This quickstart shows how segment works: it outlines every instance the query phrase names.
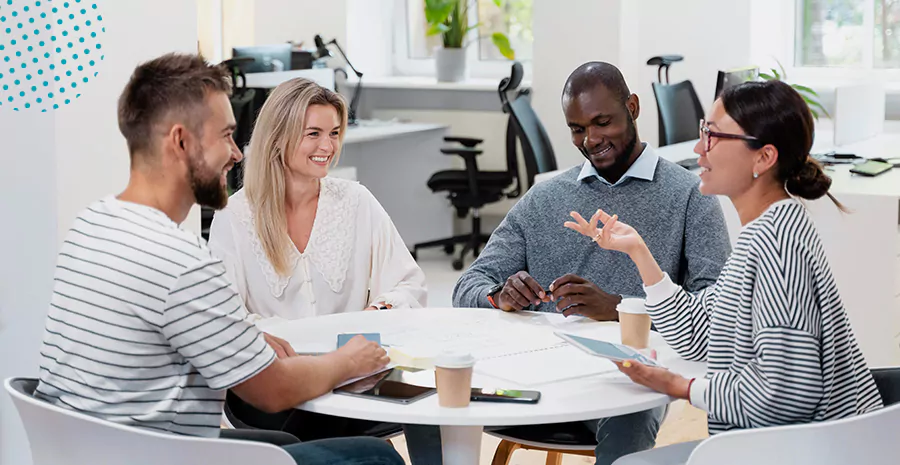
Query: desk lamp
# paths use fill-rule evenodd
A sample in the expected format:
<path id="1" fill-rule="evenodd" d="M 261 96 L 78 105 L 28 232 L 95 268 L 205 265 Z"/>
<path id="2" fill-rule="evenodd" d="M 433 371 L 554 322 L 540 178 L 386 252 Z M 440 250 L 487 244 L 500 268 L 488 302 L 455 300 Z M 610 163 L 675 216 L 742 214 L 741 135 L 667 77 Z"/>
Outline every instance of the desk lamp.
<path id="1" fill-rule="evenodd" d="M 363 74 L 356 69 L 349 60 L 339 44 L 334 38 L 326 44 L 318 33 L 314 38 L 316 49 L 314 53 L 314 58 L 319 59 L 332 56 L 328 48 L 329 45 L 334 45 L 337 49 L 342 57 L 347 63 L 358 79 L 357 85 L 350 103 L 348 113 L 348 124 L 355 125 L 358 123 L 357 114 L 357 110 L 362 89 L 361 85 L 361 81 Z"/>

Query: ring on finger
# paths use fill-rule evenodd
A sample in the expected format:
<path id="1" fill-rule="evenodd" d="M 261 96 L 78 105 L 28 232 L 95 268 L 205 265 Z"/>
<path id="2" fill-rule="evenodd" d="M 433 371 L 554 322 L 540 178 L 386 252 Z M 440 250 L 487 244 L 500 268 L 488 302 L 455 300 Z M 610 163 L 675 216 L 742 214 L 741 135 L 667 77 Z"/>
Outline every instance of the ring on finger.
<path id="1" fill-rule="evenodd" d="M 598 229 L 596 234 L 592 237 L 592 239 L 594 242 L 598 242 L 600 239 L 602 234 L 602 230 Z"/>

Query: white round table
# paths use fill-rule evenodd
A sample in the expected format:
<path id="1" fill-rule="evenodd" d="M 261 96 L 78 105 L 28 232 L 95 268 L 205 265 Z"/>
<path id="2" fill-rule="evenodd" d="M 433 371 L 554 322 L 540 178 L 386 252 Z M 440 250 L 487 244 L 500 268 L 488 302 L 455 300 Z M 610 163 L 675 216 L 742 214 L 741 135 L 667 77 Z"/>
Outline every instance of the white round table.
<path id="1" fill-rule="evenodd" d="M 406 405 L 341 395 L 328 394 L 296 407 L 303 410 L 342 417 L 403 424 L 440 425 L 445 465 L 478 464 L 483 427 L 525 425 L 578 421 L 617 416 L 658 407 L 671 402 L 672 398 L 632 383 L 621 374 L 614 372 L 532 386 L 519 385 L 478 372 L 477 362 L 472 386 L 514 389 L 518 388 L 540 390 L 543 396 L 537 404 L 517 404 L 474 402 L 467 408 L 456 409 L 439 407 L 436 394 Z M 500 342 L 508 337 L 511 344 L 523 342 L 513 340 L 524 322 L 530 331 L 548 332 L 561 331 L 610 340 L 611 329 L 618 323 L 602 323 L 579 317 L 566 318 L 557 314 L 527 312 L 509 313 L 488 309 L 449 309 L 428 308 L 345 313 L 300 320 L 271 322 L 259 326 L 266 331 L 290 342 L 297 352 L 334 350 L 337 333 L 382 333 L 382 344 L 392 344 L 394 340 L 409 340 L 418 337 L 436 339 L 435 334 L 448 334 L 450 339 L 462 340 L 472 329 L 473 321 L 481 328 L 493 328 L 491 332 Z M 657 333 L 651 336 L 651 348 L 657 350 L 659 360 L 671 370 L 688 377 L 701 377 L 705 372 L 705 364 L 681 360 Z M 522 367 L 539 371 L 542 367 Z M 478 359 L 478 348 L 472 348 Z"/>

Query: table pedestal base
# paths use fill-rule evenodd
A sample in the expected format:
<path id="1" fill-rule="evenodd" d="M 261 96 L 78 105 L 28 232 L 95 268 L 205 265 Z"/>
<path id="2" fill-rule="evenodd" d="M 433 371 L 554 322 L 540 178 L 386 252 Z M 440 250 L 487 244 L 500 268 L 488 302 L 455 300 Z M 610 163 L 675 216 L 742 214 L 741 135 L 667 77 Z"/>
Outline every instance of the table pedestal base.
<path id="1" fill-rule="evenodd" d="M 481 447 L 483 430 L 483 426 L 441 426 L 442 455 L 444 465 L 474 465 L 479 463 L 480 459 Z"/>

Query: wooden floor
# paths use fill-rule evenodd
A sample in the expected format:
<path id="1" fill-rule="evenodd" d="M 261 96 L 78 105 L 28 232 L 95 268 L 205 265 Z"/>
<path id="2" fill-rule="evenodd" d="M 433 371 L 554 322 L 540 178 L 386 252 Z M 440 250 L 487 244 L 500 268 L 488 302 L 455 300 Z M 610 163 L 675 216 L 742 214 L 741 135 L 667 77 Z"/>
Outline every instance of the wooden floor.
<path id="1" fill-rule="evenodd" d="M 668 415 L 660 430 L 657 440 L 657 447 L 675 443 L 697 440 L 708 436 L 706 416 L 704 412 L 691 406 L 686 402 L 680 401 L 672 404 Z M 510 465 L 545 465 L 546 453 L 532 451 L 517 451 L 512 458 Z M 483 439 L 481 459 L 481 465 L 490 464 L 499 440 L 486 434 Z M 593 458 L 568 455 L 563 458 L 563 465 L 573 465 L 594 464 Z M 396 448 L 409 464 L 405 439 L 401 436 L 391 440 Z"/>

